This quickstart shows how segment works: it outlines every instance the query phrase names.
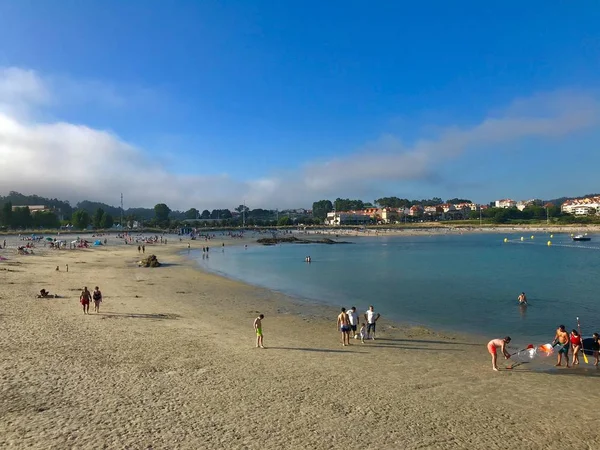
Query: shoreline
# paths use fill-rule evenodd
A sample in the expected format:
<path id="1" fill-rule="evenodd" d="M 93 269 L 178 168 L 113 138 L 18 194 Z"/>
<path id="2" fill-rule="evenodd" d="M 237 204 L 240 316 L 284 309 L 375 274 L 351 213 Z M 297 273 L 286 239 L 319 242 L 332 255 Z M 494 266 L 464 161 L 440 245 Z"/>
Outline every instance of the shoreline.
<path id="1" fill-rule="evenodd" d="M 217 277 L 237 283 L 241 285 L 270 292 L 281 296 L 281 301 L 286 311 L 297 309 L 307 309 L 311 312 L 303 313 L 295 313 L 300 317 L 317 318 L 321 320 L 329 320 L 339 314 L 339 308 L 344 307 L 349 308 L 354 305 L 347 304 L 334 305 L 319 299 L 308 298 L 247 281 L 216 271 L 207 270 L 199 265 L 197 261 L 186 251 L 177 253 L 191 264 L 193 269 L 208 275 Z M 381 317 L 385 316 L 386 328 L 393 330 L 401 329 L 433 336 L 443 337 L 447 339 L 461 339 L 484 344 L 487 338 L 483 335 L 475 332 L 462 331 L 440 327 L 435 327 L 424 322 L 405 320 L 398 320 L 383 313 Z M 359 310 L 359 318 L 365 312 Z M 198 252 L 199 248 L 194 250 Z"/>
<path id="2" fill-rule="evenodd" d="M 27 256 L 15 256 L 0 264 L 3 290 L 0 294 L 0 372 L 3 394 L 0 398 L 0 446 L 34 448 L 120 448 L 343 449 L 364 447 L 364 443 L 381 448 L 503 448 L 506 442 L 518 441 L 520 448 L 599 447 L 600 435 L 588 413 L 594 408 L 598 372 L 587 369 L 537 369 L 526 365 L 493 373 L 484 343 L 460 336 L 445 336 L 418 329 L 388 328 L 389 321 L 383 316 L 377 340 L 342 348 L 335 324 L 336 308 L 319 307 L 320 315 L 305 307 L 299 308 L 284 295 L 204 272 L 179 253 L 187 251 L 187 243 L 169 239 L 169 245 L 146 248 L 165 264 L 158 268 L 138 268 L 137 246 L 113 245 L 93 249 L 46 251 Z M 82 285 L 99 285 L 105 297 L 100 314 L 83 315 L 77 294 Z M 255 349 L 252 321 L 259 312 L 264 313 L 265 350 Z M 556 391 L 550 387 L 558 377 L 568 383 L 569 400 L 556 409 Z M 585 418 L 564 431 L 553 426 L 566 415 Z M 62 296 L 56 299 L 33 299 L 41 286 Z M 348 443 L 347 430 L 353 430 L 353 441 Z M 209 247 L 217 247 L 222 241 L 216 238 Z"/>

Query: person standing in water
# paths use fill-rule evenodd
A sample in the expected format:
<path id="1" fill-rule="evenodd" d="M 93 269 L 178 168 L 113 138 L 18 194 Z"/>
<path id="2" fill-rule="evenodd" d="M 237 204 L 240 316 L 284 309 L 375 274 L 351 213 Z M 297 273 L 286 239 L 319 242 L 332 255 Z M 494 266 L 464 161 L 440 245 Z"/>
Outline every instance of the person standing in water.
<path id="1" fill-rule="evenodd" d="M 569 363 L 568 354 L 570 343 L 569 336 L 565 329 L 565 325 L 560 325 L 557 330 L 555 337 L 552 344 L 553 347 L 559 344 L 560 348 L 558 351 L 558 358 L 556 366 L 559 367 L 562 363 L 563 354 L 566 362 L 566 367 L 569 368 Z"/>
<path id="2" fill-rule="evenodd" d="M 518 301 L 520 305 L 527 305 L 527 298 L 524 292 L 522 292 L 518 297 Z"/>
<path id="3" fill-rule="evenodd" d="M 264 349 L 263 339 L 262 324 L 262 318 L 263 320 L 265 315 L 261 314 L 255 319 L 254 324 L 254 329 L 256 333 L 256 347 L 259 348 L 259 347 Z"/>
<path id="4" fill-rule="evenodd" d="M 506 360 L 510 358 L 510 354 L 506 351 L 506 346 L 512 339 L 508 336 L 504 337 L 506 338 L 500 339 L 500 338 L 489 341 L 487 345 L 488 352 L 491 354 L 492 362 L 492 367 L 494 371 L 498 371 L 497 362 L 497 349 L 500 348 Z"/>

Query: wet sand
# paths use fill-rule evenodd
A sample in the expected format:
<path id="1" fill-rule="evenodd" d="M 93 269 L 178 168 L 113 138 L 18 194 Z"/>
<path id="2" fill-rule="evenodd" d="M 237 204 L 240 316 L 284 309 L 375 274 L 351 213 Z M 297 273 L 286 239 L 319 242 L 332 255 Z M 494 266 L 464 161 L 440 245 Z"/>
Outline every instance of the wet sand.
<path id="1" fill-rule="evenodd" d="M 34 255 L 18 256 L 13 248 L 0 251 L 9 260 L 0 262 L 0 447 L 44 449 L 82 448 L 181 449 L 248 449 L 447 448 L 484 449 L 600 448 L 600 432 L 597 427 L 598 371 L 591 369 L 551 369 L 550 360 L 537 369 L 526 365 L 493 373 L 484 343 L 472 337 L 447 335 L 420 328 L 405 329 L 382 318 L 378 323 L 378 340 L 343 348 L 335 325 L 336 309 L 301 305 L 283 295 L 201 272 L 180 253 L 188 244 L 169 239 L 169 246 L 146 245 L 146 254 L 154 253 L 165 266 L 153 269 L 139 268 L 137 246 L 117 245 L 113 236 L 106 247 L 72 251 L 41 249 Z M 83 315 L 78 299 L 80 288 L 99 286 L 105 295 L 100 314 Z M 265 350 L 255 348 L 252 322 L 259 312 L 264 313 Z M 55 299 L 35 299 L 41 287 L 61 296 Z M 220 248 L 221 240 L 210 241 L 211 252 Z M 192 248 L 201 248 L 205 241 L 191 241 Z"/>

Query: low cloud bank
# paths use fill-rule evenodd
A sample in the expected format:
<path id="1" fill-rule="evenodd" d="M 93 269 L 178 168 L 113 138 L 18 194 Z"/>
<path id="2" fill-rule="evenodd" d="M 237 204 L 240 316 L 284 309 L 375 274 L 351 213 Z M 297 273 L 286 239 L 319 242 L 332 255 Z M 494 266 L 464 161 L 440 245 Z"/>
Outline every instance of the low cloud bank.
<path id="1" fill-rule="evenodd" d="M 0 69 L 0 192 L 6 193 L 10 190 L 65 199 L 75 202 L 85 199 L 118 204 L 121 191 L 126 197 L 126 206 L 150 206 L 163 201 L 173 209 L 234 207 L 245 201 L 249 206 L 266 208 L 307 207 L 315 200 L 371 191 L 380 182 L 424 181 L 436 179 L 445 163 L 463 157 L 470 151 L 484 151 L 497 145 L 526 138 L 551 138 L 568 135 L 598 124 L 600 107 L 595 97 L 589 93 L 562 91 L 535 95 L 529 98 L 517 99 L 503 111 L 495 114 L 468 128 L 449 127 L 440 131 L 434 139 L 423 139 L 406 146 L 397 136 L 385 135 L 350 155 L 325 161 L 309 161 L 302 167 L 284 170 L 284 175 L 239 181 L 228 176 L 182 175 L 176 174 L 149 160 L 143 150 L 106 131 L 71 123 L 44 121 L 38 112 L 58 101 L 51 84 L 37 73 L 19 68 Z M 80 84 L 76 91 L 83 97 Z"/>

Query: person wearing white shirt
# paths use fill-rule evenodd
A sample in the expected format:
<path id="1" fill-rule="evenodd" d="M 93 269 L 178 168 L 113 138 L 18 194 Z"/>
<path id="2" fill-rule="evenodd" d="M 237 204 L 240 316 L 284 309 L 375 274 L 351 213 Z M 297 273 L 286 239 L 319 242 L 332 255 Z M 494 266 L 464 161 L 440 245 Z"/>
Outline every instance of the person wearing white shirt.
<path id="1" fill-rule="evenodd" d="M 351 331 L 352 329 L 352 337 L 356 339 L 357 337 L 357 332 L 356 334 L 358 323 L 358 315 L 356 311 L 356 307 L 354 306 L 353 305 L 348 313 L 349 320 Z"/>
<path id="2" fill-rule="evenodd" d="M 365 319 L 367 323 L 367 339 L 372 338 L 370 339 L 375 340 L 376 321 L 380 318 L 380 314 L 374 312 L 374 307 L 371 305 L 364 315 Z"/>

